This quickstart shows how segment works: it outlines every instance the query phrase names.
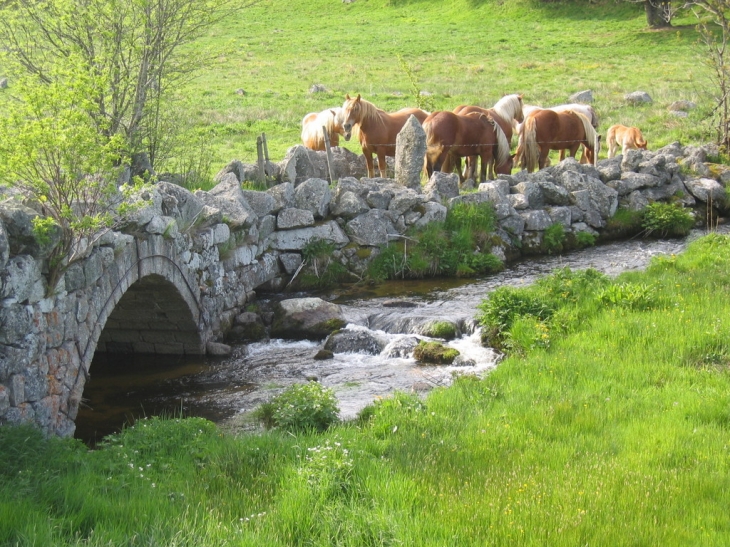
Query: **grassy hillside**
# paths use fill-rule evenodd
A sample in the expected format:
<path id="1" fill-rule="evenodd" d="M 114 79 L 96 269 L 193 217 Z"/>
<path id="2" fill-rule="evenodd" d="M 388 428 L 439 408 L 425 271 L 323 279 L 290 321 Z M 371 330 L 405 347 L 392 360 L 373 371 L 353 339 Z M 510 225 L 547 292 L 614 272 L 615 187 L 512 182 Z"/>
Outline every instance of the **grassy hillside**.
<path id="1" fill-rule="evenodd" d="M 415 89 L 433 94 L 424 98 L 432 109 L 452 109 L 463 102 L 491 106 L 505 93 L 523 92 L 526 103 L 546 106 L 563 103 L 575 91 L 592 89 L 603 132 L 613 123 L 636 124 L 644 130 L 651 150 L 678 139 L 686 144 L 708 141 L 707 124 L 702 121 L 709 107 L 702 93 L 705 71 L 691 14 L 675 20 L 676 28 L 664 31 L 647 31 L 642 5 L 629 3 L 535 3 L 519 0 L 498 1 L 358 0 L 348 5 L 336 0 L 261 0 L 218 26 L 199 44 L 201 51 L 216 51 L 216 60 L 182 91 L 195 127 L 210 137 L 215 167 L 234 158 L 255 162 L 255 137 L 265 131 L 272 159 L 279 160 L 290 146 L 299 143 L 300 122 L 305 113 L 343 104 L 345 93 L 359 94 L 386 110 L 418 105 Z M 692 100 L 702 105 L 686 119 L 675 118 L 667 112 L 667 105 L 678 99 Z M 655 103 L 642 107 L 626 106 L 623 94 L 638 90 L 647 91 Z M 329 93 L 308 93 L 312 84 L 323 84 Z M 351 143 L 347 147 L 359 153 L 359 145 Z"/>

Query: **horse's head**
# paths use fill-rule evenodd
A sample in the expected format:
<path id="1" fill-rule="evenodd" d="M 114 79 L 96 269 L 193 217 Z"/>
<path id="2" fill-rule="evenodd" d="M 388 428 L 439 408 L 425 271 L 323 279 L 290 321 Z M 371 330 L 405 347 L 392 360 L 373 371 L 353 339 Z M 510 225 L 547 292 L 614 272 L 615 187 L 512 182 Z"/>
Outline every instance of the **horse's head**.
<path id="1" fill-rule="evenodd" d="M 361 114 L 361 97 L 359 93 L 356 98 L 352 98 L 346 93 L 346 99 L 342 107 L 340 114 L 340 120 L 342 128 L 344 132 L 343 135 L 346 141 L 350 140 L 352 133 L 353 126 L 358 123 L 359 123 Z"/>

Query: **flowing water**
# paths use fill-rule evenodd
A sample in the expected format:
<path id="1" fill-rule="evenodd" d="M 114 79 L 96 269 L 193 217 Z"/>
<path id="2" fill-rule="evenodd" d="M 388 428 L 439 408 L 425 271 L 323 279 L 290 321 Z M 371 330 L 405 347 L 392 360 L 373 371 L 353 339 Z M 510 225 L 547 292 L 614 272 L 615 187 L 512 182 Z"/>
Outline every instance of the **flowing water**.
<path id="1" fill-rule="evenodd" d="M 319 297 L 343 305 L 349 322 L 348 329 L 365 329 L 387 343 L 380 355 L 336 354 L 329 360 L 316 360 L 312 357 L 322 346 L 322 341 L 294 341 L 276 340 L 236 346 L 231 356 L 223 359 L 204 357 L 174 357 L 147 355 L 96 355 L 91 367 L 91 378 L 84 389 L 84 397 L 77 421 L 76 437 L 92 442 L 141 416 L 166 415 L 202 416 L 223 425 L 247 427 L 246 413 L 293 383 L 314 379 L 335 390 L 343 419 L 353 418 L 366 405 L 397 390 L 425 392 L 434 387 L 448 385 L 455 373 L 482 374 L 499 364 L 499 354 L 480 345 L 479 332 L 474 320 L 478 305 L 490 291 L 503 285 L 517 286 L 526 285 L 558 268 L 569 267 L 574 270 L 593 268 L 613 277 L 625 271 L 645 268 L 653 256 L 677 254 L 684 249 L 688 241 L 703 234 L 698 231 L 685 240 L 632 240 L 616 242 L 558 256 L 536 257 L 512 264 L 501 273 L 473 280 L 434 279 L 415 281 L 392 281 L 373 288 L 342 288 Z M 409 343 L 422 327 L 433 320 L 451 321 L 459 326 L 461 336 L 446 344 L 462 352 L 458 366 L 419 366 L 409 354 Z M 726 225 L 721 232 L 730 232 Z M 286 297 L 310 296 L 298 294 Z"/>

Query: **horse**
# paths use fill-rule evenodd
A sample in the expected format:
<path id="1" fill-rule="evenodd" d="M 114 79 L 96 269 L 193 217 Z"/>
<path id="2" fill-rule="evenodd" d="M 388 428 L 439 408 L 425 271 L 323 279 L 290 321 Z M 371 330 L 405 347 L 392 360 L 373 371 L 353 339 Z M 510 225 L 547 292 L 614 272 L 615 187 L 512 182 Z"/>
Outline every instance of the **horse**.
<path id="1" fill-rule="evenodd" d="M 340 120 L 341 112 L 340 106 L 333 109 L 327 109 L 317 113 L 315 112 L 309 113 L 302 119 L 302 129 L 301 138 L 304 145 L 308 148 L 318 151 L 325 151 L 325 146 L 324 137 L 322 133 L 322 127 L 325 127 L 329 136 L 331 146 L 339 146 L 339 136 L 346 134 Z"/>
<path id="2" fill-rule="evenodd" d="M 514 130 L 514 123 L 520 123 L 524 120 L 522 95 L 518 94 L 513 94 L 502 97 L 491 109 L 487 109 L 474 105 L 459 105 L 452 111 L 456 114 L 464 115 L 473 112 L 480 112 L 492 117 L 499 125 L 505 135 L 508 143 L 511 143 Z M 496 166 L 495 170 L 497 174 L 511 174 L 511 168 L 504 164 Z M 467 162 L 477 160 L 473 157 L 467 158 Z M 461 172 L 459 159 L 457 166 Z M 493 174 L 490 168 L 490 179 Z M 443 169 L 448 170 L 448 165 Z"/>
<path id="3" fill-rule="evenodd" d="M 594 129 L 597 129 L 599 124 L 599 118 L 592 106 L 579 103 L 573 103 L 554 106 L 545 108 L 532 105 L 523 105 L 523 112 L 526 117 L 536 110 L 543 110 L 547 109 L 556 112 L 572 111 L 586 116 L 589 120 Z M 588 163 L 585 149 L 584 149 L 579 163 Z M 521 123 L 513 122 L 516 134 L 520 132 Z M 565 156 L 565 149 L 559 150 L 559 161 L 563 160 Z M 519 162 L 519 152 L 517 160 Z"/>
<path id="4" fill-rule="evenodd" d="M 502 130 L 493 118 L 480 112 L 474 112 L 466 115 L 462 115 L 447 111 L 438 111 L 429 115 L 422 124 L 426 135 L 427 149 L 425 161 L 427 173 L 430 178 L 435 170 L 440 170 L 448 157 L 480 156 L 482 163 L 481 178 L 486 181 L 487 166 L 494 161 L 498 165 L 508 164 L 510 159 L 509 150 L 509 144 Z M 469 176 L 473 178 L 474 162 L 470 162 L 469 167 Z"/>
<path id="5" fill-rule="evenodd" d="M 359 125 L 359 132 L 358 136 L 367 165 L 368 177 L 374 177 L 373 154 L 377 155 L 380 174 L 383 178 L 387 177 L 385 156 L 395 156 L 396 137 L 411 115 L 415 116 L 421 124 L 429 114 L 418 108 L 405 108 L 393 113 L 387 113 L 377 107 L 373 104 L 361 98 L 360 93 L 354 99 L 347 94 L 343 104 L 341 118 L 345 140 L 349 141 L 354 126 Z"/>
<path id="6" fill-rule="evenodd" d="M 647 146 L 647 142 L 644 138 L 639 128 L 635 127 L 629 127 L 617 124 L 610 127 L 607 132 L 607 140 L 609 149 L 608 158 L 614 158 L 618 145 L 622 146 L 622 154 L 626 155 L 628 149 L 641 149 L 646 150 Z"/>
<path id="7" fill-rule="evenodd" d="M 594 144 L 596 137 L 596 132 L 587 116 L 572 111 L 558 112 L 548 109 L 537 109 L 527 115 L 520 129 L 518 151 L 518 157 L 521 153 L 521 165 L 529 172 L 545 167 L 548 156 L 550 150 L 560 150 L 567 149 L 571 157 L 575 157 L 578 148 L 583 145 L 587 159 L 591 164 L 598 150 L 594 150 Z"/>

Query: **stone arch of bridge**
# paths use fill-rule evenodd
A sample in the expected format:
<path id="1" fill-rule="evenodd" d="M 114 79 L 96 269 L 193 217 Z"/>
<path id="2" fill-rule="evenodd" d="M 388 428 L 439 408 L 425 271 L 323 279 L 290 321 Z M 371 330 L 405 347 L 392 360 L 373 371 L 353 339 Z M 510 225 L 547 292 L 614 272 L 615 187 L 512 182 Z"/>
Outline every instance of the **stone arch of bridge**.
<path id="1" fill-rule="evenodd" d="M 71 390 L 68 405 L 68 418 L 75 420 L 85 384 L 89 377 L 91 362 L 96 351 L 134 353 L 180 354 L 204 354 L 207 343 L 212 335 L 201 302 L 200 290 L 194 274 L 181 262 L 173 245 L 159 236 L 145 240 L 135 239 L 135 244 L 127 246 L 104 271 L 89 305 L 86 333 L 78 338 L 79 360 L 78 374 Z"/>

